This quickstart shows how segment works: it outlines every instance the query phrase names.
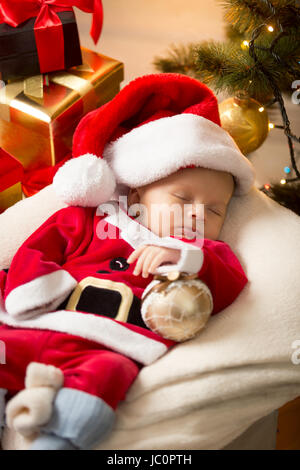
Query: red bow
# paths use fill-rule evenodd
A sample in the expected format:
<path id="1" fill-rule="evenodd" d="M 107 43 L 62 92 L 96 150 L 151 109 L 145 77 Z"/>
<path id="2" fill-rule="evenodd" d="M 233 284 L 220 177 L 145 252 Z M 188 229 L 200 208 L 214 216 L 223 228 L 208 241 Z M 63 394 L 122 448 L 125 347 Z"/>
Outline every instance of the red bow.
<path id="1" fill-rule="evenodd" d="M 48 185 L 52 183 L 54 176 L 60 167 L 68 160 L 73 156 L 70 152 L 61 161 L 54 166 L 47 166 L 43 167 L 33 170 L 28 170 L 24 172 L 22 179 L 22 190 L 26 197 L 29 197 L 35 194 Z"/>
<path id="2" fill-rule="evenodd" d="M 93 20 L 90 34 L 96 44 L 101 33 L 103 21 L 103 9 L 101 0 L 1 0 L 0 7 L 0 23 L 6 23 L 12 27 L 16 27 L 30 18 L 37 17 L 35 23 L 34 29 L 39 58 L 41 73 L 51 72 L 49 71 L 64 69 L 64 41 L 62 24 L 56 12 L 68 11 L 72 11 L 72 7 L 76 7 L 87 13 L 93 13 Z"/>

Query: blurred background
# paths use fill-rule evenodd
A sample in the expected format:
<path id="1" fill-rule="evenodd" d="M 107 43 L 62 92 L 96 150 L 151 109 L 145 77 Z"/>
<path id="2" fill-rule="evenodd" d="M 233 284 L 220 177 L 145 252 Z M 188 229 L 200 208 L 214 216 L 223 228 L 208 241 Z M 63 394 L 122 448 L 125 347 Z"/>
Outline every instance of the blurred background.
<path id="1" fill-rule="evenodd" d="M 104 27 L 98 44 L 96 47 L 89 35 L 91 16 L 76 9 L 76 14 L 82 45 L 86 47 L 122 61 L 125 66 L 125 78 L 122 87 L 133 79 L 144 74 L 157 72 L 153 64 L 154 57 L 166 55 L 171 45 L 177 45 L 211 39 L 225 41 L 225 25 L 221 4 L 213 0 L 103 0 L 104 16 Z M 290 163 L 287 142 L 281 129 L 273 129 L 264 143 L 259 149 L 248 156 L 254 165 L 257 173 L 257 186 L 279 181 L 285 177 L 284 167 Z M 284 97 L 293 132 L 299 134 L 300 125 L 299 106 L 292 103 L 291 97 L 293 89 L 290 93 L 286 93 Z M 274 107 L 269 114 L 269 120 L 282 125 L 280 112 Z M 226 96 L 218 94 L 218 100 L 222 101 Z M 300 158 L 299 151 L 297 153 L 297 162 Z"/>

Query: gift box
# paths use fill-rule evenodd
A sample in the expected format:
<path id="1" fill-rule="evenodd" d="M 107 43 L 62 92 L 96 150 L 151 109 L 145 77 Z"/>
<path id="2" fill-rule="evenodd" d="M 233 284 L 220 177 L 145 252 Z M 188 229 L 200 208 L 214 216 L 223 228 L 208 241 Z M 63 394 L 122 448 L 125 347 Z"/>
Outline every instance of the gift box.
<path id="1" fill-rule="evenodd" d="M 26 76 L 36 75 L 41 73 L 40 64 L 34 31 L 35 19 L 30 19 L 17 28 L 15 28 L 4 23 L 0 24 L 0 79 L 5 81 Z M 73 12 L 62 12 L 57 14 L 62 24 L 63 32 L 64 49 L 63 54 L 63 69 L 82 64 L 80 45 L 76 20 Z M 45 72 L 51 71 L 50 63 L 45 68 Z M 59 69 L 59 64 L 53 66 Z"/>
<path id="2" fill-rule="evenodd" d="M 62 160 L 70 153 L 72 146 L 72 137 L 75 129 L 81 118 L 88 112 L 102 105 L 113 98 L 120 89 L 120 84 L 124 77 L 124 71 L 123 64 L 119 61 L 86 49 L 82 48 L 83 65 L 75 67 L 62 72 L 56 72 L 49 74 L 41 80 L 42 76 L 32 77 L 28 79 L 14 81 L 8 84 L 0 90 L 0 146 L 19 160 L 26 171 L 56 164 Z"/>
<path id="3" fill-rule="evenodd" d="M 21 164 L 13 157 L 2 149 L 0 147 L 0 213 L 17 202 L 22 199 L 22 191 L 21 182 L 23 175 L 23 168 Z"/>
<path id="4" fill-rule="evenodd" d="M 4 81 L 19 78 L 24 76 L 63 70 L 82 63 L 81 58 L 79 38 L 75 16 L 72 7 L 76 6 L 86 12 L 93 13 L 93 21 L 91 35 L 96 44 L 102 30 L 103 16 L 101 0 L 1 0 L 0 9 L 0 79 Z"/>

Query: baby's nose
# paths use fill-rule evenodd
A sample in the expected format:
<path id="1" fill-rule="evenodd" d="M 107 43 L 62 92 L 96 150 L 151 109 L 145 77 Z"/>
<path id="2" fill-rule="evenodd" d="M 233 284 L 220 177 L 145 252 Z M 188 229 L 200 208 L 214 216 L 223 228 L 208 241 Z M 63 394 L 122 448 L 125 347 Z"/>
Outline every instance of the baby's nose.
<path id="1" fill-rule="evenodd" d="M 205 221 L 205 216 L 204 205 L 202 204 L 195 204 L 187 211 L 187 215 L 189 220 L 192 220 L 192 229 L 194 230 L 196 229 L 196 225 L 198 222 L 198 224 Z"/>
<path id="2" fill-rule="evenodd" d="M 204 218 L 204 204 L 194 204 L 188 209 L 187 213 L 188 217 L 193 218 L 200 218 L 198 219 Z"/>

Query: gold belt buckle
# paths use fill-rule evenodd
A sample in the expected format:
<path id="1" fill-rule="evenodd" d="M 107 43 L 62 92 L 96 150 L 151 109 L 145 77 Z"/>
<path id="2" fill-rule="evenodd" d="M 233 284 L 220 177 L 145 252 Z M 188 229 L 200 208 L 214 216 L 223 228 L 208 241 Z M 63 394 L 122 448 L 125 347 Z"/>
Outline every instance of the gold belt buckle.
<path id="1" fill-rule="evenodd" d="M 93 287 L 104 288 L 109 290 L 116 291 L 120 293 L 122 299 L 116 316 L 114 319 L 118 321 L 126 322 L 128 318 L 131 305 L 133 301 L 133 293 L 130 287 L 123 283 L 119 282 L 112 281 L 107 279 L 101 279 L 90 276 L 90 277 L 85 278 L 78 283 L 71 296 L 65 309 L 76 311 L 81 295 L 83 291 L 86 287 Z"/>

